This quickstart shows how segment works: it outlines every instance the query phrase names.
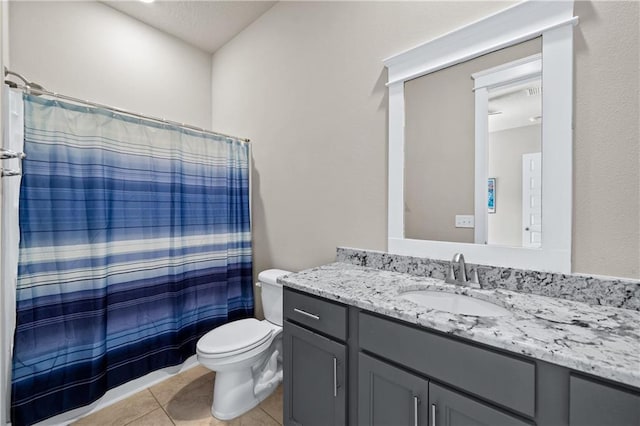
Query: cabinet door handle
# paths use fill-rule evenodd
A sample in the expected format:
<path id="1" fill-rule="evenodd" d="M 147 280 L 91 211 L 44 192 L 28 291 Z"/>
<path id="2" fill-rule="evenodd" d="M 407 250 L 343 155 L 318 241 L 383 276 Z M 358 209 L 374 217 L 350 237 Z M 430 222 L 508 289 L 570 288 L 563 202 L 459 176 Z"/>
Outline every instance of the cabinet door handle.
<path id="1" fill-rule="evenodd" d="M 415 396 L 413 397 L 414 401 L 414 426 L 419 426 L 418 410 L 419 400 L 418 396 Z"/>
<path id="2" fill-rule="evenodd" d="M 431 407 L 431 424 L 432 426 L 436 426 L 436 416 L 437 408 L 436 404 L 432 404 Z"/>
<path id="3" fill-rule="evenodd" d="M 306 316 L 315 320 L 320 320 L 320 317 L 318 316 L 305 311 L 297 308 L 294 308 L 293 311 Z"/>
<path id="4" fill-rule="evenodd" d="M 338 384 L 337 383 L 337 358 L 333 356 L 333 397 L 337 397 Z"/>

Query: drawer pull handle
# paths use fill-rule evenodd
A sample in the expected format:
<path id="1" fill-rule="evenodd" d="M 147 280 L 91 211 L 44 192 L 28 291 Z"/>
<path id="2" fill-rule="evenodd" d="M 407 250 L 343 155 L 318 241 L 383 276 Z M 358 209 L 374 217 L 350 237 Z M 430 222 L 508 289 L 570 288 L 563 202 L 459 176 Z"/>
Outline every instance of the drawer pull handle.
<path id="1" fill-rule="evenodd" d="M 432 426 L 436 426 L 436 416 L 437 408 L 436 404 L 432 404 L 431 407 L 431 424 Z"/>
<path id="2" fill-rule="evenodd" d="M 418 416 L 418 410 L 419 400 L 418 396 L 414 396 L 413 398 L 414 400 L 414 426 L 418 426 L 419 425 Z"/>
<path id="3" fill-rule="evenodd" d="M 318 316 L 305 311 L 297 308 L 294 308 L 293 311 L 306 316 L 315 320 L 320 320 L 320 317 Z"/>
<path id="4" fill-rule="evenodd" d="M 337 397 L 338 384 L 337 383 L 337 358 L 333 356 L 333 397 Z"/>

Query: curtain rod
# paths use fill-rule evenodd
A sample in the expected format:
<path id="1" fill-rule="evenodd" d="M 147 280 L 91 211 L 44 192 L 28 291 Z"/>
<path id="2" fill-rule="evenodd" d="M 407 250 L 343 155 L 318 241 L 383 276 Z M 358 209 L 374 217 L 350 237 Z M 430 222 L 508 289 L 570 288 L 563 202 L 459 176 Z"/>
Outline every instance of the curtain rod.
<path id="1" fill-rule="evenodd" d="M 10 87 L 17 88 L 27 93 L 32 93 L 36 95 L 43 95 L 104 109 L 131 116 L 137 117 L 148 120 L 173 125 L 182 128 L 206 134 L 231 138 L 246 143 L 250 143 L 250 139 L 245 138 L 241 138 L 234 136 L 212 131 L 202 128 L 165 119 L 128 111 L 120 108 L 89 101 L 49 91 L 34 83 L 28 83 L 26 79 L 14 72 L 10 71 L 5 66 L 5 75 L 9 74 L 17 76 L 27 83 L 23 86 L 12 81 L 10 85 L 5 81 Z"/>

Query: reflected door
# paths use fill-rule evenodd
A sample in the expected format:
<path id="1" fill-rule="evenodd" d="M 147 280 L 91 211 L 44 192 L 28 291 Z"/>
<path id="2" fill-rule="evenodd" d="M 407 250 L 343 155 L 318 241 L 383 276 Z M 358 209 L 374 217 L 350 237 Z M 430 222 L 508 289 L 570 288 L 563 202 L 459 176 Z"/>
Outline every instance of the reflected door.
<path id="1" fill-rule="evenodd" d="M 522 239 L 523 247 L 536 248 L 540 248 L 542 241 L 541 205 L 542 193 L 542 189 L 541 152 L 537 153 L 523 154 L 522 167 L 523 174 L 522 176 L 523 188 L 522 207 L 523 217 L 522 224 L 523 228 L 522 235 Z"/>

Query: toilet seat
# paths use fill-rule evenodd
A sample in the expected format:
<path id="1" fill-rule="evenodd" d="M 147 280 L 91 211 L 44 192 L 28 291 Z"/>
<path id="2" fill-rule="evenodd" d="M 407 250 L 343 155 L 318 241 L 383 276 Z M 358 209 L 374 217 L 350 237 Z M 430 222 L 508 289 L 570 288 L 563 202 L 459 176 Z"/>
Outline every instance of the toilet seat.
<path id="1" fill-rule="evenodd" d="M 275 331 L 268 321 L 260 321 L 253 318 L 234 321 L 220 326 L 204 335 L 197 343 L 197 351 L 200 355 L 211 358 L 218 358 L 227 357 L 243 353 L 262 345 L 270 339 Z"/>

